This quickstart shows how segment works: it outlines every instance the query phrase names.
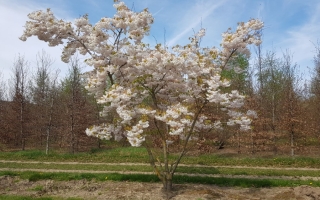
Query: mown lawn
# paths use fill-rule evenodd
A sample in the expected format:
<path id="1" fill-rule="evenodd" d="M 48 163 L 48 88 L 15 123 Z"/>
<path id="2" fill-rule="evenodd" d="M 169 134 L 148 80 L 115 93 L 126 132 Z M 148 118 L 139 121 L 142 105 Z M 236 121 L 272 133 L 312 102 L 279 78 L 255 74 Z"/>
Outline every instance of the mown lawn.
<path id="1" fill-rule="evenodd" d="M 147 152 L 144 148 L 128 147 L 121 148 L 116 148 L 112 149 L 95 151 L 87 153 L 78 153 L 74 154 L 64 153 L 56 153 L 54 152 L 46 155 L 44 151 L 37 151 L 33 150 L 29 151 L 5 152 L 0 152 L 0 160 L 42 161 L 61 162 L 83 162 L 90 163 L 94 162 L 103 163 L 149 163 Z M 270 157 L 266 158 L 246 156 L 246 157 L 218 155 L 210 154 L 202 154 L 204 155 L 190 156 L 187 155 L 182 159 L 181 164 L 196 164 L 210 166 L 210 165 L 219 166 L 240 166 L 273 167 L 288 167 L 305 168 L 303 167 L 312 168 L 320 168 L 320 158 L 302 157 Z M 171 157 L 177 156 L 175 154 Z"/>
<path id="2" fill-rule="evenodd" d="M 222 175 L 246 175 L 269 176 L 289 176 L 300 177 L 304 176 L 315 177 L 320 177 L 320 170 L 309 169 L 311 170 L 285 169 L 278 168 L 276 169 L 259 169 L 247 167 L 243 168 L 232 168 L 232 166 L 226 167 L 195 166 L 190 166 L 179 166 L 176 172 L 179 173 L 190 174 L 213 175 L 217 174 Z M 111 165 L 100 163 L 101 164 L 93 163 L 95 164 L 85 163 L 52 163 L 48 162 L 40 163 L 9 162 L 0 162 L 0 168 L 21 169 L 32 169 L 55 170 L 82 170 L 95 171 L 102 172 L 100 171 L 127 172 L 148 172 L 152 174 L 153 170 L 148 164 L 140 165 L 132 165 L 128 163 L 127 165 Z"/>
<path id="3" fill-rule="evenodd" d="M 0 152 L 0 160 L 5 160 L 0 163 L 0 168 L 12 169 L 0 172 L 0 176 L 4 175 L 15 176 L 33 181 L 48 179 L 63 181 L 86 179 L 90 180 L 107 181 L 111 180 L 116 181 L 159 182 L 159 179 L 153 173 L 152 169 L 148 164 L 147 153 L 144 148 L 125 147 L 87 153 L 68 154 L 64 153 L 51 153 L 47 155 L 42 151 L 32 151 Z M 210 154 L 206 154 L 198 156 L 187 156 L 182 160 L 181 164 L 185 164 L 178 167 L 177 173 L 174 177 L 174 183 L 194 183 L 213 184 L 221 186 L 262 187 L 273 187 L 286 186 L 290 187 L 302 185 L 320 186 L 320 181 L 276 179 L 274 178 L 269 179 L 238 178 L 236 175 L 275 176 L 307 177 L 320 177 L 320 159 L 301 157 L 278 157 L 266 158 L 252 157 L 222 156 Z M 49 172 L 50 169 L 55 170 L 88 170 L 92 172 L 83 173 L 79 171 L 61 172 Z M 253 167 L 275 167 L 278 169 L 268 169 L 250 168 Z M 13 169 L 29 169 L 31 171 L 18 172 Z M 47 172 L 40 172 L 32 171 L 32 169 L 41 169 L 49 171 Z M 221 175 L 222 177 L 201 177 L 204 175 Z M 288 168 L 311 168 L 309 169 L 280 169 L 285 167 Z M 134 174 L 120 174 L 117 172 L 131 172 Z M 234 177 L 223 177 L 225 175 L 235 175 Z M 151 174 L 139 174 L 143 172 L 147 172 Z M 233 166 L 241 166 L 244 168 L 237 168 Z M 48 163 L 50 162 L 60 162 L 58 163 Z M 121 165 L 116 163 L 126 163 Z M 104 174 L 103 171 L 109 171 Z M 135 165 L 129 164 L 134 162 Z M 187 175 L 193 174 L 192 177 Z"/>

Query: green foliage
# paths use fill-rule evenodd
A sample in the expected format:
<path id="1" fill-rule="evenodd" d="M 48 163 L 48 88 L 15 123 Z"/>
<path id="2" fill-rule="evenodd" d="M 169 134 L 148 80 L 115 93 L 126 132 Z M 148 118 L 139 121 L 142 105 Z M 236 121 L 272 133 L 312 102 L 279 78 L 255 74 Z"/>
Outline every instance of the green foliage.
<path id="1" fill-rule="evenodd" d="M 222 70 L 221 75 L 221 77 L 226 79 L 231 80 L 238 79 L 244 81 L 247 77 L 247 73 L 246 73 L 248 69 L 249 63 L 248 58 L 243 55 L 238 55 L 233 61 L 231 64 L 232 67 L 234 67 L 236 66 L 243 70 L 244 70 L 245 73 L 240 73 L 242 74 L 237 73 L 233 70 Z"/>
<path id="2" fill-rule="evenodd" d="M 230 64 L 232 68 L 237 67 L 244 71 L 242 72 L 244 73 L 236 73 L 235 70 L 229 70 L 223 69 L 221 73 L 221 77 L 222 79 L 226 79 L 231 81 L 231 86 L 228 88 L 223 88 L 223 90 L 237 90 L 244 94 L 248 93 L 248 89 L 252 86 L 249 86 L 248 80 L 250 76 L 249 77 L 248 71 L 249 63 L 248 58 L 244 55 L 237 55 L 234 59 Z"/>

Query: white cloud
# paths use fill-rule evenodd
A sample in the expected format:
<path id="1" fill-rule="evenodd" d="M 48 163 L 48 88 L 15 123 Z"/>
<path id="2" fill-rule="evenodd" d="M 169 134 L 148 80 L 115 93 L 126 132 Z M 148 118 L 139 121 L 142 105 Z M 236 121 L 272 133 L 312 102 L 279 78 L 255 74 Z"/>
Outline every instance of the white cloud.
<path id="1" fill-rule="evenodd" d="M 276 30 L 270 32 L 270 39 L 273 35 L 274 44 L 272 45 L 275 49 L 276 53 L 281 56 L 283 51 L 287 49 L 293 54 L 293 62 L 298 64 L 302 73 L 304 73 L 304 79 L 310 79 L 309 68 L 313 68 L 313 58 L 315 50 L 315 46 L 314 46 L 319 38 L 320 28 L 320 3 L 317 4 L 308 5 L 310 6 L 305 5 L 304 9 L 308 9 L 310 16 L 300 25 L 295 25 L 294 22 L 295 18 L 292 18 L 293 25 L 288 28 L 284 30 L 278 31 L 274 31 Z"/>
<path id="2" fill-rule="evenodd" d="M 55 61 L 52 69 L 60 69 L 63 74 L 67 71 L 67 65 L 60 60 L 61 51 L 62 47 L 50 47 L 44 42 L 39 40 L 35 37 L 28 38 L 26 42 L 19 40 L 19 38 L 23 32 L 25 23 L 28 19 L 27 14 L 33 11 L 47 8 L 51 5 L 42 4 L 44 5 L 35 4 L 31 1 L 24 1 L 22 4 L 21 1 L 0 1 L 1 12 L 0 13 L 0 24 L 2 31 L 0 31 L 1 45 L 3 50 L 0 55 L 0 70 L 2 73 L 5 80 L 11 78 L 11 71 L 13 64 L 14 60 L 19 54 L 29 61 L 31 66 L 30 67 L 35 67 L 36 54 L 42 50 L 42 49 L 46 51 Z M 57 12 L 60 14 L 67 14 L 61 10 Z M 64 15 L 63 18 L 71 18 L 66 15 Z M 52 10 L 58 10 L 57 8 Z"/>
<path id="3" fill-rule="evenodd" d="M 191 9 L 188 10 L 188 12 L 183 13 L 183 22 L 178 22 L 177 24 L 176 31 L 180 31 L 175 36 L 168 41 L 168 46 L 172 46 L 176 44 L 182 38 L 186 36 L 186 34 L 193 30 L 194 28 L 198 28 L 200 24 L 204 21 L 217 9 L 225 2 L 221 1 L 220 0 L 217 4 L 217 1 L 209 1 L 205 2 L 201 1 L 196 3 L 196 4 L 191 6 Z M 202 27 L 205 28 L 207 27 Z"/>

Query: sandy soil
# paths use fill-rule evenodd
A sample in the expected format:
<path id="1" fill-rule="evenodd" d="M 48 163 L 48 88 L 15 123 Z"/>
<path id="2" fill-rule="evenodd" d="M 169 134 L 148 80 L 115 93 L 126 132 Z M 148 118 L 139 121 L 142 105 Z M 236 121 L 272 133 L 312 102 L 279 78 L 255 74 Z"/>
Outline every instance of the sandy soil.
<path id="1" fill-rule="evenodd" d="M 103 182 L 82 180 L 78 181 L 58 181 L 48 180 L 32 182 L 15 177 L 3 176 L 0 179 L 0 194 L 23 195 L 34 197 L 57 196 L 66 198 L 71 197 L 75 197 L 82 198 L 86 200 L 97 199 L 95 200 L 114 199 L 148 199 L 159 200 L 163 199 L 182 200 L 218 199 L 227 200 L 235 199 L 239 200 L 256 199 L 254 200 L 262 199 L 279 200 L 284 199 L 313 200 L 320 199 L 320 188 L 308 186 L 301 186 L 293 188 L 286 187 L 278 188 L 239 188 L 219 187 L 212 185 L 190 184 L 178 184 L 174 186 L 174 190 L 169 193 L 164 193 L 162 190 L 162 185 L 159 183 L 149 183 L 121 182 L 107 181 Z"/>

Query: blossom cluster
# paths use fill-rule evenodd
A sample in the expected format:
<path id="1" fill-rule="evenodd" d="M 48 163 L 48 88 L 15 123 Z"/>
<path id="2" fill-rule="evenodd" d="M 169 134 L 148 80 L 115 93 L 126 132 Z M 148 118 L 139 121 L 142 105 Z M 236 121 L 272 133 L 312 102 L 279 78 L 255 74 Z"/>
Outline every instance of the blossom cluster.
<path id="1" fill-rule="evenodd" d="M 186 129 L 191 126 L 192 121 L 191 121 L 194 115 L 194 113 L 188 111 L 187 107 L 184 106 L 179 103 L 178 104 L 168 107 L 165 112 L 155 115 L 155 119 L 164 122 L 170 127 L 169 132 L 170 135 L 179 135 L 185 133 L 185 129 Z"/>
<path id="2" fill-rule="evenodd" d="M 85 131 L 88 136 L 94 136 L 99 138 L 102 139 L 111 140 L 109 139 L 113 136 L 111 135 L 120 135 L 118 134 L 120 130 L 120 129 L 112 124 L 103 124 L 99 126 L 98 125 L 94 125 L 89 128 L 85 129 L 87 130 Z M 117 137 L 116 139 L 120 140 L 121 138 L 122 137 Z"/>
<path id="3" fill-rule="evenodd" d="M 205 29 L 202 29 L 190 38 L 190 43 L 184 46 L 177 45 L 171 48 L 157 44 L 154 48 L 142 42 L 143 37 L 148 35 L 153 18 L 147 9 L 140 12 L 131 11 L 123 2 L 116 2 L 114 6 L 118 12 L 111 18 L 104 17 L 94 25 L 90 24 L 88 16 L 81 17 L 73 23 L 56 19 L 51 10 L 34 12 L 28 15 L 31 21 L 26 22 L 25 30 L 20 39 L 24 41 L 29 37 L 36 36 L 41 40 L 48 42 L 51 47 L 66 43 L 62 53 L 62 61 L 67 62 L 76 51 L 91 57 L 84 61 L 94 69 L 86 74 L 86 89 L 95 96 L 98 103 L 104 106 L 100 114 L 105 117 L 113 115 L 112 120 L 105 120 L 110 123 L 90 127 L 86 131 L 87 135 L 107 139 L 113 137 L 117 140 L 126 137 L 132 146 L 140 146 L 146 139 L 146 130 L 162 125 L 158 130 L 165 131 L 162 135 L 165 141 L 169 141 L 170 134 L 182 138 L 191 138 L 190 135 L 203 130 L 222 129 L 222 123 L 217 119 L 213 119 L 205 115 L 203 111 L 208 104 L 216 104 L 223 108 L 230 117 L 227 125 L 238 125 L 242 131 L 250 129 L 251 118 L 255 116 L 255 112 L 242 113 L 239 109 L 244 105 L 244 96 L 237 91 L 226 92 L 225 88 L 230 87 L 230 81 L 223 78 L 221 74 L 222 70 L 231 70 L 228 63 L 239 54 L 249 55 L 248 45 L 253 44 L 257 45 L 261 43 L 259 32 L 263 25 L 261 21 L 252 19 L 248 22 L 239 24 L 235 32 L 229 30 L 222 35 L 221 49 L 214 47 L 200 48 L 201 39 L 206 35 Z M 233 70 L 241 72 L 236 66 Z"/>

